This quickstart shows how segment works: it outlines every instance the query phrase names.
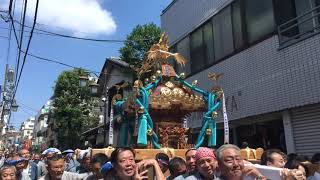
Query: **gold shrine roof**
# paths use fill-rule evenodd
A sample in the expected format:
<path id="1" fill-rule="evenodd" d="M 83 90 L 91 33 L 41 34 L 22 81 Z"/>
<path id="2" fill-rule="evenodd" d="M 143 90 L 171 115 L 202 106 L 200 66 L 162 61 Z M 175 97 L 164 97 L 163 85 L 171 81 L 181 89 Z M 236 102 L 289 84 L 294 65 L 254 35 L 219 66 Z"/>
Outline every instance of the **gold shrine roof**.
<path id="1" fill-rule="evenodd" d="M 197 111 L 201 111 L 206 109 L 206 105 L 204 100 L 202 96 L 199 96 L 193 93 L 191 89 L 181 85 L 177 82 L 169 80 L 167 81 L 162 83 L 155 88 L 150 92 L 149 101 L 150 109 L 164 110 L 168 110 L 173 108 L 174 107 L 184 111 L 188 111 L 190 112 Z"/>

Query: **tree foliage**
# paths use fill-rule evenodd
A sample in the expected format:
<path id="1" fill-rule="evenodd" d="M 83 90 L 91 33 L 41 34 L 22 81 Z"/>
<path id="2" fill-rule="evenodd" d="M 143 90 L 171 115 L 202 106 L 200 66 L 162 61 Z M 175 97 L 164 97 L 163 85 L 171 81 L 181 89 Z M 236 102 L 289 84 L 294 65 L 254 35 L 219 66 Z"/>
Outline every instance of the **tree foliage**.
<path id="1" fill-rule="evenodd" d="M 66 71 L 59 75 L 54 90 L 54 98 L 53 107 L 54 105 L 53 117 L 58 137 L 58 146 L 63 149 L 70 148 L 72 149 L 77 148 L 81 148 L 84 144 L 84 137 L 80 134 L 97 124 L 98 120 L 98 117 L 96 113 L 94 113 L 94 107 L 97 107 L 98 101 L 91 93 L 88 85 L 84 87 L 80 87 L 79 83 L 80 81 L 80 76 L 88 76 L 88 73 L 84 72 L 85 71 L 78 69 L 74 69 L 76 70 Z M 86 83 L 90 85 L 90 82 Z"/>
<path id="2" fill-rule="evenodd" d="M 121 60 L 125 61 L 131 65 L 138 67 L 145 54 L 150 48 L 151 46 L 159 41 L 161 34 L 161 30 L 158 26 L 153 23 L 142 25 L 137 25 L 127 37 L 124 47 L 122 47 L 119 51 Z"/>

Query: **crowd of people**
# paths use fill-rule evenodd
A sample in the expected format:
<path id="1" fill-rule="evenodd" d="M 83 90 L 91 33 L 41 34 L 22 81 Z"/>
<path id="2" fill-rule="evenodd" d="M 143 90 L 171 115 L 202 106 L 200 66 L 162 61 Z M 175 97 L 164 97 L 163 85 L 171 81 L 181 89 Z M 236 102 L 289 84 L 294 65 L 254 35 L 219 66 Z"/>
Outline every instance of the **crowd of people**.
<path id="1" fill-rule="evenodd" d="M 306 163 L 313 164 L 320 167 L 320 154 L 316 153 L 309 162 L 306 157 L 295 154 L 291 154 L 287 155 L 278 150 L 267 150 L 262 154 L 260 165 L 253 164 L 243 159 L 240 154 L 240 150 L 237 146 L 230 144 L 226 144 L 215 150 L 205 147 L 201 147 L 197 149 L 192 148 L 187 150 L 184 157 L 174 157 L 170 159 L 166 153 L 159 153 L 152 159 L 144 159 L 138 162 L 136 161 L 134 149 L 127 147 L 114 149 L 110 157 L 102 153 L 92 154 L 91 149 L 83 150 L 67 150 L 62 152 L 55 148 L 50 148 L 46 150 L 41 154 L 35 154 L 31 155 L 28 149 L 22 149 L 16 153 L 5 154 L 0 151 L 0 173 L 1 175 L 0 180 L 76 180 L 80 179 L 87 180 L 98 180 L 102 179 L 111 180 L 140 180 L 144 179 L 167 180 L 258 180 L 273 179 L 268 176 L 265 170 L 269 168 L 276 172 L 279 171 L 279 178 L 282 180 L 320 180 L 319 168 L 311 173 Z"/>

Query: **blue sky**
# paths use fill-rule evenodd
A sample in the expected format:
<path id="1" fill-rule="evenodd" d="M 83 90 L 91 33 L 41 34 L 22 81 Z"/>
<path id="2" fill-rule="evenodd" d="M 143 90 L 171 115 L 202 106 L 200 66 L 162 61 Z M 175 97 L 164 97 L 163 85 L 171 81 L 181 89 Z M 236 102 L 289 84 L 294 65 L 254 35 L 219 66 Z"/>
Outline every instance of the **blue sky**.
<path id="1" fill-rule="evenodd" d="M 161 11 L 173 0 L 129 0 L 125 1 L 111 0 L 71 0 L 65 1 L 59 0 L 55 0 L 53 4 L 40 4 L 47 1 L 40 1 L 39 10 L 39 23 L 46 24 L 46 26 L 36 26 L 39 28 L 64 34 L 103 39 L 119 39 L 124 40 L 136 25 L 153 22 L 160 26 L 160 17 Z M 79 67 L 83 67 L 91 70 L 100 71 L 106 58 L 111 56 L 116 57 L 120 55 L 118 51 L 123 43 L 105 43 L 84 41 L 67 39 L 36 34 L 34 34 L 29 52 L 40 56 L 58 60 L 67 64 Z M 70 68 L 64 67 L 60 65 L 43 62 L 28 56 L 23 72 L 16 97 L 18 104 L 21 106 L 17 112 L 13 114 L 11 121 L 12 125 L 19 127 L 22 122 L 32 115 L 36 115 L 35 110 L 39 110 L 53 93 L 54 82 L 62 71 Z M 6 61 L 8 40 L 0 37 L 0 82 L 3 83 L 5 65 Z M 16 45 L 12 38 L 12 46 L 9 58 L 9 63 L 12 68 L 15 66 L 16 56 Z M 27 15 L 27 24 L 31 26 L 32 20 L 33 8 L 35 0 L 29 0 L 30 4 Z M 9 0 L 0 0 L 0 6 L 2 10 L 7 6 Z M 8 31 L 4 29 L 0 29 L 0 36 L 8 36 Z M 0 27 L 8 27 L 8 24 L 0 19 Z M 67 5 L 63 2 L 71 2 Z M 63 27 L 58 29 L 56 26 Z M 26 43 L 27 38 L 23 39 Z M 68 6 L 72 7 L 72 11 Z"/>

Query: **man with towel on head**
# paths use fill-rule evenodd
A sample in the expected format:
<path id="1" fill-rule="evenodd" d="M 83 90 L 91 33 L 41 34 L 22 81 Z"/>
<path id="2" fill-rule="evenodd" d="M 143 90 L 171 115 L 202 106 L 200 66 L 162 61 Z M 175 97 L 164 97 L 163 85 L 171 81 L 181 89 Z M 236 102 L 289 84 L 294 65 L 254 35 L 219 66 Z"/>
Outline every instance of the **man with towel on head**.
<path id="1" fill-rule="evenodd" d="M 48 172 L 46 168 L 46 164 L 47 158 L 49 158 L 55 155 L 56 154 L 61 154 L 61 151 L 59 149 L 55 148 L 49 148 L 45 150 L 42 153 L 43 158 L 38 164 L 38 168 L 40 168 L 41 176 L 43 176 L 47 174 Z"/>
<path id="2" fill-rule="evenodd" d="M 81 164 L 78 161 L 73 158 L 74 152 L 73 150 L 69 149 L 64 151 L 63 150 L 62 155 L 64 155 L 66 163 L 65 164 L 65 171 L 70 172 L 76 172 L 76 168 Z"/>
<path id="3" fill-rule="evenodd" d="M 212 149 L 205 147 L 201 147 L 197 149 L 195 157 L 196 161 L 196 167 L 198 171 L 199 172 L 194 175 L 192 175 L 187 177 L 186 180 L 203 180 L 208 179 L 213 180 L 217 179 L 216 175 L 217 163 L 216 157 Z"/>

